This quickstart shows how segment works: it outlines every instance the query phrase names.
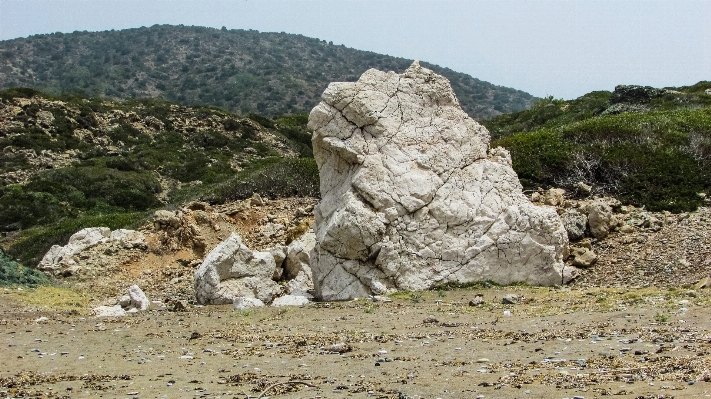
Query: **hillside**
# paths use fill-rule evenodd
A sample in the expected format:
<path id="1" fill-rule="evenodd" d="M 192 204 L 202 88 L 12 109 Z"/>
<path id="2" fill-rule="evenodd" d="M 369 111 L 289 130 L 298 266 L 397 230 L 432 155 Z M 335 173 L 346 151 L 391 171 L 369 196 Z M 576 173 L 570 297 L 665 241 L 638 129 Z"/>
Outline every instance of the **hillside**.
<path id="1" fill-rule="evenodd" d="M 355 81 L 368 68 L 401 72 L 411 64 L 411 60 L 347 48 L 300 35 L 180 26 L 156 25 L 151 27 L 117 31 L 60 33 L 40 35 L 0 42 L 0 88 L 28 87 L 54 94 L 78 93 L 112 99 L 147 98 L 161 97 L 184 105 L 204 104 L 218 106 L 240 114 L 257 113 L 268 116 L 309 111 L 317 102 L 326 86 L 332 81 Z M 535 98 L 524 92 L 484 82 L 465 74 L 423 62 L 422 64 L 449 79 L 464 110 L 472 117 L 481 119 L 529 108 Z"/>
<path id="2" fill-rule="evenodd" d="M 214 203 L 247 198 L 256 192 L 269 197 L 293 195 L 314 196 L 318 195 L 318 172 L 311 154 L 310 134 L 305 129 L 306 115 L 299 115 L 269 119 L 256 115 L 243 118 L 216 108 L 182 106 L 160 100 L 134 100 L 114 102 L 76 97 L 56 97 L 26 89 L 13 89 L 0 92 L 0 227 L 6 251 L 27 264 L 34 262 L 52 245 L 62 241 L 81 228 L 98 225 L 121 228 L 140 223 L 151 209 L 174 207 L 192 199 L 204 199 Z"/>
<path id="3" fill-rule="evenodd" d="M 614 92 L 592 92 L 574 100 L 566 101 L 549 98 L 539 101 L 530 110 L 499 116 L 483 122 L 494 139 L 492 145 L 501 145 L 511 152 L 514 167 L 524 187 L 531 189 L 554 186 L 563 188 L 580 196 L 607 194 L 615 196 L 624 203 L 645 207 L 650 210 L 680 212 L 691 211 L 703 204 L 711 187 L 711 82 L 705 81 L 692 86 L 661 89 L 638 86 L 618 86 Z"/>

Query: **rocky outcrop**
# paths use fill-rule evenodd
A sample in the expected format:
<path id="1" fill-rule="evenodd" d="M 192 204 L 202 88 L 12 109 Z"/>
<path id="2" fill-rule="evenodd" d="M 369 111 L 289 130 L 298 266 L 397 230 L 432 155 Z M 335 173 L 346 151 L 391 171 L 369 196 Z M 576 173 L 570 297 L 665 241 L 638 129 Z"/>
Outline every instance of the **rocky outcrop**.
<path id="1" fill-rule="evenodd" d="M 282 294 L 282 287 L 272 280 L 276 267 L 274 256 L 269 252 L 252 251 L 242 243 L 240 236 L 233 232 L 229 237 L 208 254 L 206 258 L 195 272 L 194 281 L 196 298 L 199 304 L 222 304 L 233 303 L 236 297 L 256 298 L 265 303 L 270 303 L 274 297 Z"/>
<path id="2" fill-rule="evenodd" d="M 566 233 L 554 208 L 533 206 L 524 195 L 507 151 L 500 148 L 489 149 L 489 135 L 485 128 L 467 116 L 461 109 L 447 80 L 415 63 L 401 75 L 371 69 L 363 74 L 358 82 L 332 83 L 323 94 L 321 103 L 310 113 L 309 128 L 313 130 L 314 155 L 320 170 L 322 200 L 314 210 L 317 242 L 311 262 L 316 294 L 324 300 L 346 299 L 388 293 L 397 289 L 422 290 L 441 283 L 491 280 L 504 284 L 522 281 L 543 285 L 561 284 L 572 277 L 573 269 L 564 267 L 561 254 L 567 242 Z"/>
<path id="3" fill-rule="evenodd" d="M 57 276 L 68 276 L 73 275 L 81 270 L 81 265 L 76 257 L 82 252 L 100 244 L 111 244 L 126 249 L 137 249 L 141 250 L 147 247 L 145 236 L 141 232 L 132 230 L 120 229 L 112 231 L 108 228 L 104 227 L 94 227 L 83 229 L 72 235 L 65 246 L 53 245 L 37 266 L 41 270 Z"/>

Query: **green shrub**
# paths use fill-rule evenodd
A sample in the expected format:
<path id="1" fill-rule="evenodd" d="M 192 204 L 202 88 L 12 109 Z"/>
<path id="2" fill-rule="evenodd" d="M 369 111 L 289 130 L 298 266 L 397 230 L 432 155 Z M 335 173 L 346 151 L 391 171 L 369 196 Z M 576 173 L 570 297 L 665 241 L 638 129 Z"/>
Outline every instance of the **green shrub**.
<path id="1" fill-rule="evenodd" d="M 207 195 L 204 199 L 213 203 L 223 203 L 228 201 L 245 199 L 251 197 L 255 193 L 271 198 L 294 196 L 310 196 L 317 197 L 319 193 L 319 181 L 318 168 L 313 158 L 268 158 L 257 161 L 228 181 L 218 186 L 211 194 Z"/>
<path id="2" fill-rule="evenodd" d="M 161 205 L 155 195 L 160 189 L 160 185 L 150 173 L 125 172 L 118 170 L 93 166 L 91 167 L 70 167 L 46 171 L 33 176 L 26 185 L 8 185 L 0 189 L 0 218 L 3 222 L 2 229 L 8 230 L 58 222 L 65 218 L 73 218 L 87 212 L 109 209 L 123 211 L 144 211 Z"/>
<path id="3" fill-rule="evenodd" d="M 0 248 L 0 286 L 13 286 L 17 285 L 33 287 L 49 284 L 49 280 L 45 274 L 35 269 L 29 268 L 18 263 L 9 256 Z"/>
<path id="4" fill-rule="evenodd" d="M 629 113 L 592 117 L 579 122 L 569 123 L 556 128 L 548 128 L 510 135 L 492 143 L 507 148 L 511 153 L 514 168 L 526 188 L 533 189 L 539 186 L 557 186 L 574 190 L 575 184 L 580 181 L 592 184 L 600 191 L 618 196 L 622 201 L 655 211 L 668 210 L 674 212 L 692 211 L 704 203 L 698 193 L 708 191 L 711 186 L 711 108 L 693 110 L 656 111 L 644 113 Z"/>

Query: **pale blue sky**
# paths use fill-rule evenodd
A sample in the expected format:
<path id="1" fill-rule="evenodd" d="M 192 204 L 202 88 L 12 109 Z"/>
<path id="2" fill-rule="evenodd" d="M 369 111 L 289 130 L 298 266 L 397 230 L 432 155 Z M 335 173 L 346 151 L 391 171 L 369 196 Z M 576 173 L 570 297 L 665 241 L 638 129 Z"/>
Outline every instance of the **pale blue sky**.
<path id="1" fill-rule="evenodd" d="M 156 24 L 176 24 L 295 33 L 330 41 L 353 48 L 426 61 L 450 68 L 496 84 L 523 90 L 537 96 L 553 95 L 557 98 L 573 98 L 594 90 L 612 90 L 616 84 L 640 84 L 661 87 L 693 84 L 701 80 L 711 80 L 711 0 L 580 0 L 402 1 L 242 0 L 226 1 L 204 0 L 0 0 L 0 41 L 40 33 L 105 30 L 131 28 Z"/>

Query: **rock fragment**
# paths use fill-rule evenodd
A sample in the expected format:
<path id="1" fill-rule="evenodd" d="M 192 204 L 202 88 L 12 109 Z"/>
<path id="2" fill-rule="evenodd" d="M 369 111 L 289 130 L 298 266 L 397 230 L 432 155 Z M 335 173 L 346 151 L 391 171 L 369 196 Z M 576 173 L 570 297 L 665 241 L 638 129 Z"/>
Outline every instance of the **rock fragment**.
<path id="1" fill-rule="evenodd" d="M 194 283 L 196 298 L 199 304 L 223 304 L 232 303 L 236 297 L 251 297 L 260 299 L 263 303 L 270 303 L 274 297 L 281 294 L 282 288 L 272 280 L 276 267 L 274 256 L 268 252 L 252 251 L 243 244 L 240 237 L 237 233 L 232 233 L 229 238 L 221 243 L 209 253 L 203 262 L 195 272 Z"/>
<path id="2" fill-rule="evenodd" d="M 284 295 L 273 300 L 271 306 L 275 307 L 292 306 L 304 306 L 310 302 L 308 298 L 304 296 L 292 295 Z"/>
<path id="3" fill-rule="evenodd" d="M 587 248 L 583 247 L 571 247 L 571 254 L 574 258 L 572 262 L 574 266 L 585 268 L 592 266 L 597 260 L 597 256 L 592 249 Z"/>
<path id="4" fill-rule="evenodd" d="M 502 300 L 502 304 L 515 304 L 519 303 L 520 299 L 518 295 L 514 294 L 507 294 L 503 296 Z"/>
<path id="5" fill-rule="evenodd" d="M 128 290 L 131 303 L 131 305 L 138 309 L 142 311 L 148 310 L 150 308 L 151 302 L 145 294 L 138 285 L 131 285 Z"/>
<path id="6" fill-rule="evenodd" d="M 606 203 L 602 201 L 596 201 L 589 205 L 588 220 L 589 228 L 592 235 L 596 238 L 605 238 L 609 233 L 612 227 L 613 215 L 612 208 Z"/>
<path id="7" fill-rule="evenodd" d="M 233 301 L 233 306 L 235 310 L 244 310 L 256 307 L 263 307 L 264 303 L 260 300 L 256 298 L 242 297 L 236 297 Z"/>
<path id="8" fill-rule="evenodd" d="M 96 317 L 122 317 L 126 315 L 126 311 L 119 305 L 112 306 L 100 306 L 92 309 Z"/>
<path id="9" fill-rule="evenodd" d="M 575 210 L 568 210 L 561 215 L 561 220 L 566 231 L 568 236 L 569 240 L 573 241 L 581 239 L 584 237 L 587 225 L 588 219 L 586 215 Z"/>

